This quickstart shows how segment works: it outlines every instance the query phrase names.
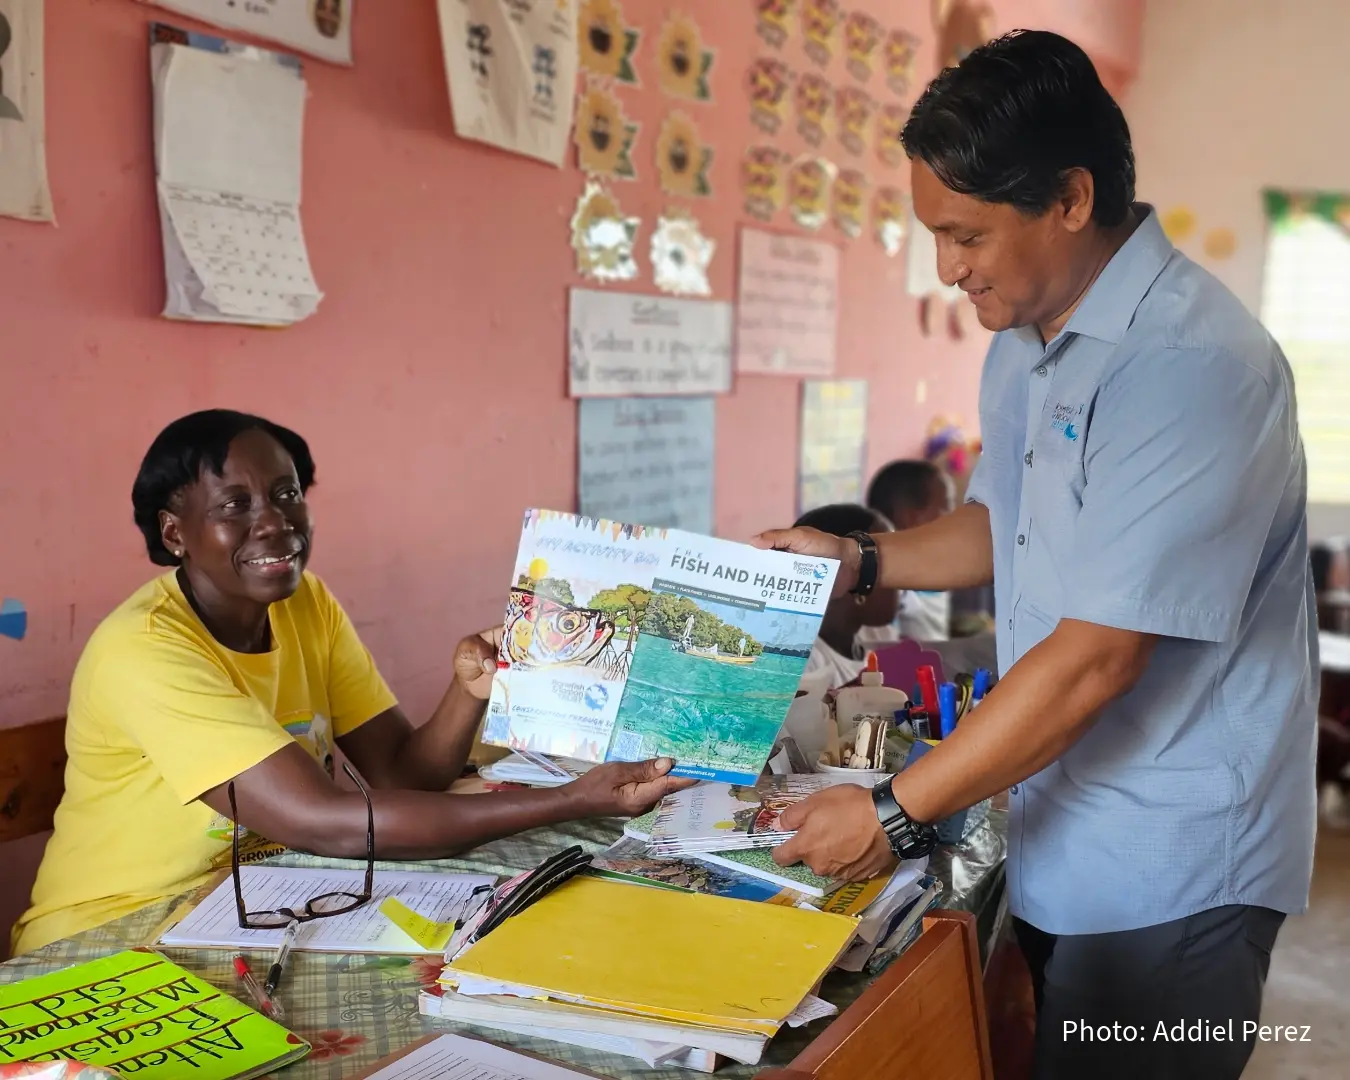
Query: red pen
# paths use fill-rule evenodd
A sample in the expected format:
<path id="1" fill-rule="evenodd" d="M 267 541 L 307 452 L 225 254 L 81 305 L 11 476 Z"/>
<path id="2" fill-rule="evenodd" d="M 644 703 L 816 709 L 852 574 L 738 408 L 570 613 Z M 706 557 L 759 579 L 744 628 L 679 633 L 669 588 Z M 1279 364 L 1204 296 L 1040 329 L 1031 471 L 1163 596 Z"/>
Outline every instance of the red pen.
<path id="1" fill-rule="evenodd" d="M 279 1003 L 267 995 L 252 973 L 246 958 L 242 955 L 235 955 L 233 964 L 236 974 L 248 993 L 255 1007 L 264 1015 L 277 1022 L 281 1022 L 283 1014 Z"/>
<path id="2" fill-rule="evenodd" d="M 937 716 L 939 711 L 938 687 L 935 670 L 932 665 L 921 665 L 916 671 L 923 699 L 923 705 L 930 717 Z"/>

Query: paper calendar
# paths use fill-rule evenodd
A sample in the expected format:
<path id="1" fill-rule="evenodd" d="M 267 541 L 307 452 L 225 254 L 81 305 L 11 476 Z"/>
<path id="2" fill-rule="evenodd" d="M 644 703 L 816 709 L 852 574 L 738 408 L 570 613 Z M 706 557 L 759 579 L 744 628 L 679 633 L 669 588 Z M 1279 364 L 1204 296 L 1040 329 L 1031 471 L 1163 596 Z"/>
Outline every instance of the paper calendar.
<path id="1" fill-rule="evenodd" d="M 166 318 L 281 327 L 312 316 L 322 297 L 310 265 L 301 222 L 301 159 L 305 84 L 298 60 L 291 57 L 157 24 L 152 27 L 152 71 L 155 95 L 155 143 L 158 191 L 166 272 Z"/>

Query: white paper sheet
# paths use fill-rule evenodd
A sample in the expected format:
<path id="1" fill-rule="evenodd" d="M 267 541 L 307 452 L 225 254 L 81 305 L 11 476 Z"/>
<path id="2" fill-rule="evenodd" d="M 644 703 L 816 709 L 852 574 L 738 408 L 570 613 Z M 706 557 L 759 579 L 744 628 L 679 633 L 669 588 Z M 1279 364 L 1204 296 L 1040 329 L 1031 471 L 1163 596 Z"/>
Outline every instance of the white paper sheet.
<path id="1" fill-rule="evenodd" d="M 580 1073 L 562 1066 L 530 1057 L 487 1043 L 452 1034 L 444 1034 L 372 1074 L 368 1080 L 574 1080 Z"/>
<path id="2" fill-rule="evenodd" d="M 322 297 L 309 261 L 300 218 L 301 160 L 305 84 L 294 58 L 227 44 L 219 39 L 190 34 L 188 45 L 160 40 L 151 47 L 155 92 L 155 144 L 166 273 L 166 317 L 201 321 L 288 325 L 314 314 Z"/>
<path id="3" fill-rule="evenodd" d="M 334 63 L 348 64 L 352 62 L 352 19 L 355 0 L 252 0 L 140 0 L 145 3 L 193 17 L 217 27 L 242 31 L 289 46 L 300 51 Z"/>
<path id="4" fill-rule="evenodd" d="M 463 138 L 480 141 L 561 167 L 567 152 L 572 121 L 577 67 L 577 0 L 554 0 L 548 3 L 504 3 L 500 0 L 437 0 L 442 45 L 456 133 Z"/>
<path id="5" fill-rule="evenodd" d="M 295 947 L 299 951 L 414 954 L 426 952 L 379 912 L 380 903 L 392 895 L 413 911 L 441 923 L 455 920 L 475 886 L 495 884 L 492 876 L 412 872 L 376 872 L 371 900 L 352 913 L 303 923 Z M 273 910 L 283 906 L 299 911 L 310 898 L 334 891 L 361 892 L 365 870 L 327 870 L 248 866 L 240 868 L 246 909 L 250 911 Z M 159 939 L 166 946 L 266 949 L 281 944 L 283 930 L 247 930 L 239 928 L 233 881 L 228 877 L 199 905 Z"/>
<path id="6" fill-rule="evenodd" d="M 44 32 L 42 0 L 0 0 L 0 214 L 33 221 L 54 221 L 45 154 Z"/>
<path id="7" fill-rule="evenodd" d="M 574 397 L 601 397 L 720 394 L 731 390 L 732 304 L 722 302 L 615 293 L 573 288 L 570 294 L 569 321 L 570 347 L 570 394 Z"/>
<path id="8" fill-rule="evenodd" d="M 821 241 L 746 228 L 742 230 L 737 315 L 737 372 L 794 376 L 829 376 L 835 369 L 839 303 L 840 252 L 837 246 Z"/>

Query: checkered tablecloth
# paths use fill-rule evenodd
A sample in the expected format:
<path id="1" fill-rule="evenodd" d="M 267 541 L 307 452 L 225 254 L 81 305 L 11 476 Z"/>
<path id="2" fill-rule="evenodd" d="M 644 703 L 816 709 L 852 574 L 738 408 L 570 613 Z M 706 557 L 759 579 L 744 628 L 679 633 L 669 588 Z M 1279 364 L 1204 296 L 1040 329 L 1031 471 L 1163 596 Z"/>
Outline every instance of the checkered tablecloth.
<path id="1" fill-rule="evenodd" d="M 303 953 L 293 955 L 281 994 L 287 1025 L 314 1045 L 309 1057 L 276 1073 L 279 1080 L 335 1080 L 357 1074 L 382 1057 L 403 1048 L 432 1030 L 471 1030 L 418 1015 L 419 991 L 434 987 L 441 967 L 439 959 Z M 942 907 L 975 912 L 983 925 L 1001 895 L 1006 828 L 1005 816 L 997 811 L 958 847 L 940 849 L 930 860 L 930 870 L 945 884 Z M 531 868 L 560 849 L 575 844 L 596 854 L 620 837 L 622 821 L 584 822 L 536 830 L 487 845 L 458 858 L 417 863 L 416 868 L 509 875 Z M 145 944 L 183 898 L 177 897 L 0 965 L 0 984 L 7 984 Z M 483 1028 L 472 1032 L 504 1045 L 519 1047 L 605 1076 L 651 1080 L 689 1080 L 690 1072 L 673 1068 L 651 1069 L 637 1060 Z M 230 951 L 199 949 L 162 949 L 173 961 L 229 993 L 237 992 Z M 747 1078 L 769 1065 L 786 1065 L 829 1021 L 819 1021 L 798 1030 L 784 1029 L 770 1045 L 765 1062 L 759 1067 L 730 1066 L 717 1072 L 719 1077 Z M 826 978 L 822 994 L 842 1010 L 864 991 L 871 978 L 835 972 Z M 288 853 L 271 862 L 293 866 L 353 866 L 358 864 Z M 409 869 L 408 863 L 377 863 L 379 869 Z"/>

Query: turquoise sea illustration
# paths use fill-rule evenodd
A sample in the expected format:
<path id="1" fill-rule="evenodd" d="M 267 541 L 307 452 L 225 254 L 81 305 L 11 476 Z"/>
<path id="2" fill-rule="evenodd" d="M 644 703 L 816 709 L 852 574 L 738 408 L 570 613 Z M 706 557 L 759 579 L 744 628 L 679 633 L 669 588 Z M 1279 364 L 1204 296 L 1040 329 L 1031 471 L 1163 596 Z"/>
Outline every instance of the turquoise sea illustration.
<path id="1" fill-rule="evenodd" d="M 636 760 L 668 755 L 677 761 L 677 774 L 730 783 L 753 783 L 761 771 L 794 696 L 820 621 L 816 616 L 712 601 L 706 594 L 697 601 L 670 593 L 657 595 L 671 600 L 647 613 L 638 639 L 608 755 L 611 759 Z"/>

